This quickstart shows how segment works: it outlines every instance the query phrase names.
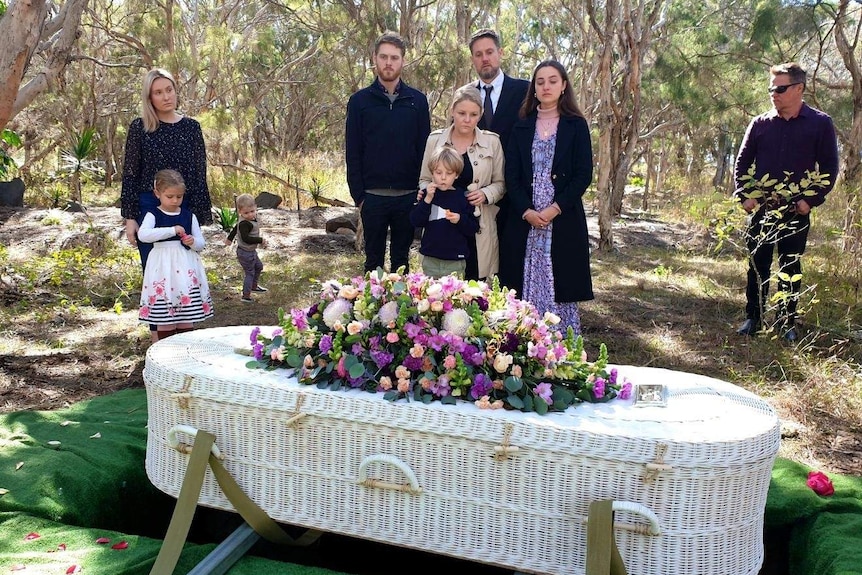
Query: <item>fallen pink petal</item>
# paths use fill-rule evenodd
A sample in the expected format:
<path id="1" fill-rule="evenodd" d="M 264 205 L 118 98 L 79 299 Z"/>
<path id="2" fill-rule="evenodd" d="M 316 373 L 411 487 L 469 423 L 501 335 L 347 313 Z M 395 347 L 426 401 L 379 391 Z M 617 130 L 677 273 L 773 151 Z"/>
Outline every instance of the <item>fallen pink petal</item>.
<path id="1" fill-rule="evenodd" d="M 72 565 L 66 569 L 66 574 L 69 575 L 80 572 L 82 569 L 80 565 Z"/>
<path id="2" fill-rule="evenodd" d="M 24 537 L 25 542 L 26 541 L 30 541 L 35 540 L 40 538 L 39 534 L 35 532 L 32 532 L 28 534 Z"/>
<path id="3" fill-rule="evenodd" d="M 95 542 L 98 544 L 105 544 L 110 543 L 110 539 L 109 538 L 101 537 L 95 540 Z"/>
<path id="4" fill-rule="evenodd" d="M 14 564 L 10 569 L 10 571 L 18 571 L 26 569 L 26 565 L 22 564 Z"/>
<path id="5" fill-rule="evenodd" d="M 122 550 L 127 548 L 129 544 L 125 541 L 120 541 L 112 546 L 111 548 L 117 550 Z"/>
<path id="6" fill-rule="evenodd" d="M 66 544 L 64 543 L 60 543 L 57 548 L 57 550 L 61 551 L 65 551 L 67 548 Z"/>

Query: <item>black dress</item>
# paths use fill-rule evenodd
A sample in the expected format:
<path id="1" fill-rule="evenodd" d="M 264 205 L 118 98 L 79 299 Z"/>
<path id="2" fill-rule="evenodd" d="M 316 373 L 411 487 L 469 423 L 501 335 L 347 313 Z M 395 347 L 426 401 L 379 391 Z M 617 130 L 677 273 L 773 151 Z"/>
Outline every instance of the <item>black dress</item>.
<path id="1" fill-rule="evenodd" d="M 161 169 L 173 169 L 179 172 L 185 181 L 186 191 L 182 206 L 192 210 L 201 225 L 212 223 L 213 219 L 211 200 L 206 179 L 207 165 L 205 146 L 200 125 L 196 120 L 183 116 L 177 123 L 161 123 L 157 130 L 150 133 L 144 131 L 142 118 L 137 118 L 130 125 L 126 142 L 121 195 L 121 214 L 124 218 L 137 220 L 139 224 L 146 213 L 157 207 L 159 203 L 153 193 L 154 175 Z"/>

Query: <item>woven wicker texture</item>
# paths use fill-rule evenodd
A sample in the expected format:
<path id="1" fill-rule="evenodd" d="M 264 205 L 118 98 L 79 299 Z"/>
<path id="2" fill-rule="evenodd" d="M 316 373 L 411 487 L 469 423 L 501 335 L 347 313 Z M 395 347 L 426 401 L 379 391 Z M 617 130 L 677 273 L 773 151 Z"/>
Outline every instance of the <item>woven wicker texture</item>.
<path id="1" fill-rule="evenodd" d="M 247 370 L 248 357 L 234 353 L 235 348 L 249 348 L 248 326 L 200 330 L 162 340 L 149 348 L 144 374 L 150 411 L 146 468 L 151 481 L 167 494 L 179 495 L 188 456 L 171 447 L 169 440 L 194 443 L 181 425 L 214 433 L 226 467 L 252 499 L 277 521 L 350 535 L 535 573 L 584 574 L 585 520 L 591 500 L 610 499 L 640 504 L 616 513 L 618 545 L 631 575 L 755 575 L 762 564 L 763 515 L 772 466 L 780 442 L 779 423 L 774 410 L 760 398 L 733 385 L 707 377 L 659 369 L 619 366 L 620 375 L 637 383 L 662 383 L 669 387 L 668 407 L 633 407 L 630 401 L 583 405 L 547 415 L 481 410 L 466 401 L 455 406 L 385 401 L 382 396 L 358 391 L 334 392 L 297 384 L 285 370 Z M 203 506 L 233 510 L 209 473 L 200 500 Z M 649 535 L 650 519 L 635 509 L 643 506 L 657 517 L 660 535 Z"/>

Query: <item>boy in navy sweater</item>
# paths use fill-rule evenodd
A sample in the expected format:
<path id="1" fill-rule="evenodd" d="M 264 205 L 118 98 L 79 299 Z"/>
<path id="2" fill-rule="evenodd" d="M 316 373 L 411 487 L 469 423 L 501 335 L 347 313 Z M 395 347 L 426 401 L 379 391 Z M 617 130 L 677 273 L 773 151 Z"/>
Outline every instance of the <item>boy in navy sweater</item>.
<path id="1" fill-rule="evenodd" d="M 410 215 L 410 221 L 416 227 L 424 228 L 420 248 L 422 272 L 427 276 L 438 278 L 455 273 L 460 277 L 464 276 L 469 246 L 468 239 L 477 233 L 479 226 L 478 220 L 474 214 L 474 209 L 465 198 L 466 190 L 453 188 L 453 184 L 463 168 L 463 158 L 450 146 L 443 146 L 434 151 L 428 165 L 432 175 L 432 183 L 427 186 Z"/>

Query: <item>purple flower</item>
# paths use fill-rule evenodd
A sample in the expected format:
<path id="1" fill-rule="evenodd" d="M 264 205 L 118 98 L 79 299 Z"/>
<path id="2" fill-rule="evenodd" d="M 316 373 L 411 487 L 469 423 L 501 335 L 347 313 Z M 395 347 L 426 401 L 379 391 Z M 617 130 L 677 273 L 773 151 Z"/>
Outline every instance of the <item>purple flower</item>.
<path id="1" fill-rule="evenodd" d="M 254 328 L 253 328 L 250 334 L 250 342 L 252 346 L 256 345 L 258 341 L 258 334 L 259 336 L 261 330 L 260 327 L 256 327 Z"/>
<path id="2" fill-rule="evenodd" d="M 623 384 L 621 389 L 619 393 L 619 398 L 623 400 L 630 399 L 632 391 L 632 383 L 626 380 Z"/>
<path id="3" fill-rule="evenodd" d="M 409 338 L 414 339 L 421 333 L 421 327 L 411 322 L 405 323 L 404 330 L 406 334 L 407 334 Z"/>
<path id="4" fill-rule="evenodd" d="M 617 368 L 612 368 L 610 372 L 609 381 L 610 385 L 616 385 L 617 378 L 618 376 L 618 372 Z"/>
<path id="5" fill-rule="evenodd" d="M 311 317 L 318 313 L 319 308 L 319 304 L 313 304 L 313 305 L 309 307 L 306 313 L 307 317 Z"/>
<path id="6" fill-rule="evenodd" d="M 489 306 L 488 301 L 485 297 L 480 297 L 475 300 L 480 310 L 483 312 L 487 311 Z"/>
<path id="7" fill-rule="evenodd" d="M 517 351 L 519 344 L 519 340 L 517 334 L 510 332 L 506 332 L 506 340 L 502 343 L 500 347 L 500 351 L 507 353 L 511 353 Z"/>
<path id="8" fill-rule="evenodd" d="M 381 350 L 372 350 L 370 354 L 377 367 L 381 369 L 391 364 L 394 358 L 394 354 Z"/>
<path id="9" fill-rule="evenodd" d="M 600 377 L 595 380 L 593 390 L 596 398 L 602 398 L 605 394 L 605 387 L 606 383 L 605 379 Z"/>
<path id="10" fill-rule="evenodd" d="M 451 391 L 451 387 L 449 385 L 449 378 L 445 375 L 440 375 L 437 380 L 432 383 L 430 389 L 433 394 L 440 397 L 444 397 L 449 395 Z"/>
<path id="11" fill-rule="evenodd" d="M 360 343 L 354 343 L 352 347 L 351 348 L 351 352 L 355 355 L 359 356 L 363 353 L 364 349 Z"/>
<path id="12" fill-rule="evenodd" d="M 319 348 L 321 353 L 328 353 L 332 348 L 332 335 L 326 334 L 321 337 L 319 344 Z"/>
<path id="13" fill-rule="evenodd" d="M 473 384 L 470 389 L 470 395 L 472 399 L 477 400 L 485 395 L 489 395 L 493 387 L 493 382 L 488 376 L 483 373 L 478 373 L 474 378 Z"/>
<path id="14" fill-rule="evenodd" d="M 407 356 L 403 361 L 404 366 L 411 371 L 417 371 L 421 370 L 423 362 L 423 358 L 415 358 L 411 356 Z"/>
<path id="15" fill-rule="evenodd" d="M 308 324 L 307 320 L 306 315 L 301 309 L 291 309 L 291 314 L 292 322 L 295 328 L 299 330 L 304 330 L 308 328 Z"/>
<path id="16" fill-rule="evenodd" d="M 552 405 L 553 401 L 552 398 L 552 392 L 553 392 L 551 384 L 546 382 L 542 382 L 537 385 L 535 389 L 535 394 L 545 401 L 548 405 Z"/>
<path id="17" fill-rule="evenodd" d="M 429 338 L 428 342 L 428 346 L 434 350 L 439 352 L 443 349 L 447 342 L 445 336 L 438 334 L 434 334 Z"/>
<path id="18" fill-rule="evenodd" d="M 260 360 L 263 358 L 264 348 L 264 344 L 260 342 L 256 342 L 253 347 L 253 351 L 255 359 Z"/>

